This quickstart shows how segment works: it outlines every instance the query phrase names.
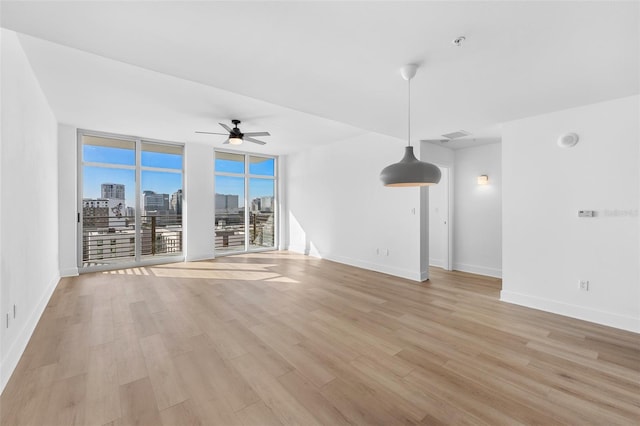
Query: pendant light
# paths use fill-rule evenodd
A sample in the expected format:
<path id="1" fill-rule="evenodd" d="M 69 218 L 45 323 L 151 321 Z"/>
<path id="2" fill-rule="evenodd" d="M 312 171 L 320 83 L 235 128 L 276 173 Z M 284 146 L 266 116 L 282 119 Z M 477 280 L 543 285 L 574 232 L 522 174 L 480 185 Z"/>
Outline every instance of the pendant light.
<path id="1" fill-rule="evenodd" d="M 405 147 L 405 153 L 400 162 L 389 165 L 382 170 L 380 177 L 385 186 L 394 187 L 401 187 L 424 186 L 433 185 L 439 183 L 441 176 L 441 172 L 438 167 L 430 163 L 420 161 L 415 157 L 411 143 L 411 102 L 410 93 L 411 95 L 410 82 L 415 75 L 417 70 L 417 65 L 413 64 L 409 64 L 402 68 L 401 73 L 402 77 L 408 82 L 408 146 Z"/>

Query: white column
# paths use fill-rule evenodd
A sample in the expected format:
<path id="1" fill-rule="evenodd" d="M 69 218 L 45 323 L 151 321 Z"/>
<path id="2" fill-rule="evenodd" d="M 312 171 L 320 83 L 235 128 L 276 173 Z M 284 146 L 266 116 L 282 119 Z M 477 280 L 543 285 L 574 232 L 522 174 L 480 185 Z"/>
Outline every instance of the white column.
<path id="1" fill-rule="evenodd" d="M 214 234 L 214 217 L 215 213 L 214 200 L 214 152 L 211 146 L 188 142 L 185 146 L 185 169 L 183 205 L 183 221 L 185 228 L 185 257 L 187 261 L 210 259 L 214 258 L 215 239 Z"/>

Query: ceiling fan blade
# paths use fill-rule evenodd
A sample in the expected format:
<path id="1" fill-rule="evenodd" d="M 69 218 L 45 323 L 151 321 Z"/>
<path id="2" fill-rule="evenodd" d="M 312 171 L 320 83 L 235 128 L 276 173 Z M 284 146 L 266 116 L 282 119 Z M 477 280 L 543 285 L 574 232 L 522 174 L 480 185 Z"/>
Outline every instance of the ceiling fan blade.
<path id="1" fill-rule="evenodd" d="M 197 133 L 202 134 L 206 134 L 223 135 L 227 135 L 227 133 L 220 133 L 210 132 L 198 131 L 194 132 Z"/>
<path id="2" fill-rule="evenodd" d="M 247 137 L 245 133 L 243 140 L 251 142 L 262 145 L 264 145 L 267 143 L 253 138 L 251 137 Z"/>
<path id="3" fill-rule="evenodd" d="M 225 144 L 229 144 L 230 143 L 228 138 L 222 143 Z"/>
<path id="4" fill-rule="evenodd" d="M 270 136 L 270 133 L 268 132 L 248 132 L 243 134 L 246 136 Z"/>
<path id="5" fill-rule="evenodd" d="M 220 125 L 226 130 L 230 133 L 232 133 L 232 130 L 228 125 L 221 123 L 218 124 Z"/>

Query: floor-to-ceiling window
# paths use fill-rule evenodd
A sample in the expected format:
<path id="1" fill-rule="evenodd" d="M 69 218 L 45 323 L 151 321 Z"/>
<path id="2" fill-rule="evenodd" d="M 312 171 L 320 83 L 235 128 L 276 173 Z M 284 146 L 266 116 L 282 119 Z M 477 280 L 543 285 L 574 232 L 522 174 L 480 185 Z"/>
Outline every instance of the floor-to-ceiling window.
<path id="1" fill-rule="evenodd" d="M 83 270 L 102 269 L 139 264 L 152 259 L 173 256 L 182 256 L 182 209 L 183 145 L 151 141 L 132 137 L 111 135 L 79 130 L 79 140 L 81 164 L 80 183 L 81 193 L 78 218 L 80 229 L 80 254 L 79 265 Z"/>
<path id="2" fill-rule="evenodd" d="M 248 181 L 249 221 L 248 243 L 249 249 L 272 248 L 275 246 L 275 158 L 250 155 L 248 158 L 249 170 Z"/>
<path id="3" fill-rule="evenodd" d="M 215 151 L 215 251 L 216 255 L 267 249 L 273 249 L 276 245 L 276 207 L 277 203 L 276 182 L 276 158 L 268 156 Z"/>
<path id="4" fill-rule="evenodd" d="M 220 254 L 245 251 L 245 222 L 245 155 L 217 151 L 215 155 L 215 253 Z"/>

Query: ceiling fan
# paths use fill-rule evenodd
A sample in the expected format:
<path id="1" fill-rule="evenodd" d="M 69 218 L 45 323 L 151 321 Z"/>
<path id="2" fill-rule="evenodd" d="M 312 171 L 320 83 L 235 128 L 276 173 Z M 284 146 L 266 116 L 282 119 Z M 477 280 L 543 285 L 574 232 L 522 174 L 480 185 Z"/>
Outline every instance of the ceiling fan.
<path id="1" fill-rule="evenodd" d="M 270 132 L 252 132 L 242 133 L 238 127 L 241 121 L 233 118 L 232 122 L 235 127 L 231 128 L 227 125 L 222 123 L 218 123 L 228 132 L 228 137 L 223 144 L 230 144 L 237 145 L 242 144 L 246 139 L 246 141 L 262 145 L 267 143 L 252 137 L 257 136 L 270 136 Z M 227 133 L 219 133 L 211 132 L 197 131 L 194 133 L 223 135 L 227 135 Z"/>

